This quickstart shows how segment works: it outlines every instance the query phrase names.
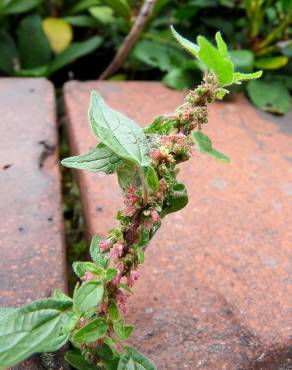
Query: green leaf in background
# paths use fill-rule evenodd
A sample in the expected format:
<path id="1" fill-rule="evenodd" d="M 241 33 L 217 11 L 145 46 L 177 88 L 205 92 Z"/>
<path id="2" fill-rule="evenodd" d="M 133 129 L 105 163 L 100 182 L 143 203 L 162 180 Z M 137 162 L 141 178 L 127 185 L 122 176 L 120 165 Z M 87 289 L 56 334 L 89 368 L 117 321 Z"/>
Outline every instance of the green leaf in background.
<path id="1" fill-rule="evenodd" d="M 70 16 L 64 17 L 64 21 L 65 20 L 70 24 L 73 26 L 78 27 L 88 27 L 92 28 L 97 27 L 98 23 L 93 17 L 86 15 L 78 15 L 74 16 Z"/>
<path id="2" fill-rule="evenodd" d="M 242 49 L 240 50 L 231 50 L 228 52 L 231 59 L 234 65 L 235 69 L 235 70 L 239 70 L 243 72 L 250 72 L 253 70 L 254 62 L 254 55 L 250 50 L 246 50 Z"/>
<path id="3" fill-rule="evenodd" d="M 261 81 L 250 81 L 247 86 L 248 95 L 254 105 L 260 109 L 269 112 L 279 114 L 283 114 L 287 113 L 290 109 L 291 105 L 291 99 L 289 93 L 289 91 L 285 85 L 285 84 L 280 81 Z"/>
<path id="4" fill-rule="evenodd" d="M 109 147 L 119 156 L 140 165 L 141 167 L 150 165 L 149 150 L 149 146 L 145 135 L 141 127 L 139 127 L 136 123 L 119 112 L 109 107 L 97 92 L 93 91 L 91 95 L 91 101 L 89 111 L 89 118 L 92 131 L 94 135 L 102 141 L 105 145 Z"/>
<path id="5" fill-rule="evenodd" d="M 99 243 L 101 239 L 102 238 L 97 235 L 94 235 L 91 241 L 90 248 L 90 255 L 92 259 L 99 267 L 106 268 L 108 264 L 109 261 L 101 251 L 99 245 Z"/>
<path id="6" fill-rule="evenodd" d="M 45 66 L 38 67 L 31 69 L 22 69 L 15 72 L 15 75 L 21 77 L 38 77 L 47 76 L 48 74 L 48 67 L 47 65 L 43 65 Z"/>
<path id="7" fill-rule="evenodd" d="M 87 170 L 93 172 L 103 171 L 108 174 L 114 173 L 121 162 L 121 158 L 115 154 L 112 150 L 104 145 L 105 144 L 99 143 L 97 147 L 91 150 L 87 153 L 83 155 L 75 156 L 64 159 L 61 162 L 63 166 L 71 168 Z"/>
<path id="8" fill-rule="evenodd" d="M 45 346 L 38 349 L 38 352 L 42 352 L 45 353 L 58 351 L 61 348 L 68 342 L 69 338 L 69 333 L 67 334 L 62 334 L 56 338 L 52 338 L 48 345 Z"/>
<path id="9" fill-rule="evenodd" d="M 102 318 L 98 318 L 93 320 L 84 326 L 75 333 L 72 339 L 74 344 L 81 345 L 79 344 L 95 342 L 106 334 L 108 327 L 105 320 Z"/>
<path id="10" fill-rule="evenodd" d="M 119 15 L 128 20 L 131 18 L 131 11 L 128 3 L 127 0 L 101 0 L 101 1 L 109 6 L 115 11 L 117 15 Z"/>
<path id="11" fill-rule="evenodd" d="M 271 70 L 278 69 L 283 67 L 288 63 L 289 59 L 287 56 L 275 56 L 273 57 L 268 57 L 257 59 L 255 63 L 255 66 L 258 68 L 269 70 Z"/>
<path id="12" fill-rule="evenodd" d="M 50 64 L 48 70 L 49 76 L 56 71 L 71 63 L 77 59 L 90 53 L 96 49 L 100 46 L 102 42 L 102 38 L 98 36 L 94 36 L 89 39 L 85 41 L 72 43 L 69 47 L 55 57 L 53 61 Z"/>
<path id="13" fill-rule="evenodd" d="M 190 53 L 196 57 L 198 57 L 199 50 L 199 46 L 197 44 L 193 43 L 190 41 L 181 36 L 174 28 L 175 27 L 171 26 L 171 31 L 176 39 L 180 45 Z"/>
<path id="14" fill-rule="evenodd" d="M 233 64 L 228 57 L 222 56 L 220 52 L 205 38 L 201 36 L 198 36 L 197 40 L 200 47 L 199 53 L 198 54 L 200 59 L 211 71 L 215 73 L 221 86 L 225 86 L 231 84 L 233 80 L 233 75 L 234 69 Z"/>
<path id="15" fill-rule="evenodd" d="M 122 355 L 119 362 L 118 369 L 116 370 L 132 370 L 136 369 L 143 370 L 156 370 L 156 368 L 152 362 L 138 351 L 131 347 L 126 347 L 125 351 Z"/>
<path id="16" fill-rule="evenodd" d="M 132 57 L 137 60 L 151 66 L 159 69 L 162 71 L 170 71 L 174 68 L 178 68 L 182 66 L 185 62 L 187 60 L 183 53 L 175 48 L 169 45 L 165 45 L 161 43 L 155 41 L 149 40 L 141 40 L 134 48 L 132 53 Z"/>
<path id="17" fill-rule="evenodd" d="M 180 183 L 178 183 L 173 186 L 173 191 L 171 196 L 169 200 L 168 198 L 165 203 L 161 214 L 161 218 L 162 218 L 168 214 L 179 211 L 180 210 L 185 207 L 188 203 L 188 197 L 187 190 L 184 184 Z"/>
<path id="18" fill-rule="evenodd" d="M 76 349 L 66 352 L 65 356 L 65 360 L 72 366 L 76 369 L 81 370 L 96 370 L 101 369 L 91 364 L 85 359 L 80 351 Z"/>
<path id="19" fill-rule="evenodd" d="M 104 289 L 103 284 L 100 282 L 91 280 L 82 284 L 75 293 L 73 298 L 74 302 L 74 305 L 83 313 L 85 313 L 89 311 L 94 308 L 101 303 L 103 297 Z"/>
<path id="20" fill-rule="evenodd" d="M 113 23 L 114 23 L 115 19 L 113 14 L 113 10 L 110 7 L 106 6 L 94 6 L 96 7 L 91 7 L 89 10 L 90 14 L 100 23 L 105 26 L 107 26 Z"/>
<path id="21" fill-rule="evenodd" d="M 42 66 L 48 63 L 50 59 L 51 53 L 49 42 L 43 30 L 42 25 L 42 18 L 38 15 L 31 15 L 24 18 L 20 23 L 17 31 L 18 35 L 18 44 L 20 56 L 21 66 L 22 69 L 30 69 Z"/>
<path id="22" fill-rule="evenodd" d="M 6 316 L 5 319 L 0 320 L 0 368 L 2 369 L 13 366 L 25 359 L 34 353 L 39 352 L 53 343 L 59 338 L 62 320 L 62 313 L 72 307 L 72 301 L 48 298 L 36 301 L 21 308 Z"/>
<path id="23" fill-rule="evenodd" d="M 19 66 L 19 60 L 18 51 L 15 44 L 13 39 L 9 33 L 5 30 L 4 29 L 0 29 L 0 70 L 4 72 L 9 75 L 14 75 L 15 71 Z"/>
<path id="24" fill-rule="evenodd" d="M 173 69 L 164 76 L 162 80 L 165 84 L 167 86 L 174 89 L 178 90 L 182 90 L 184 89 L 193 87 L 197 81 L 198 77 L 198 72 L 193 70 L 195 69 L 194 68 L 184 67 L 180 68 L 175 68 Z"/>
<path id="25" fill-rule="evenodd" d="M 4 15 L 17 14 L 29 11 L 33 9 L 43 2 L 43 0 L 11 0 L 6 2 L 7 3 L 3 8 L 0 4 L 0 15 Z"/>
<path id="26" fill-rule="evenodd" d="M 212 142 L 208 136 L 204 134 L 200 131 L 196 131 L 192 133 L 192 135 L 197 145 L 198 150 L 203 153 L 211 156 L 218 160 L 228 163 L 230 162 L 230 159 L 224 154 L 220 152 L 213 148 Z"/>

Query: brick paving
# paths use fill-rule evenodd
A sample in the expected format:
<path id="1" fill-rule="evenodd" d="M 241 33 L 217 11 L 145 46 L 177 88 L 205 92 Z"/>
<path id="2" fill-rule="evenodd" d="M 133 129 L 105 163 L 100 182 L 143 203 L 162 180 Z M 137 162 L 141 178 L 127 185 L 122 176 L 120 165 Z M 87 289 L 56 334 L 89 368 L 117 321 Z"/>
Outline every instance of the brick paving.
<path id="1" fill-rule="evenodd" d="M 0 83 L 0 192 L 1 196 L 0 209 L 1 218 L 0 231 L 0 279 L 1 283 L 0 298 L 0 306 L 20 306 L 36 299 L 50 296 L 54 288 L 66 289 L 65 246 L 64 242 L 61 200 L 60 174 L 58 164 L 57 133 L 55 110 L 55 96 L 52 84 L 44 79 L 23 79 L 1 78 Z M 36 360 L 27 362 L 13 369 L 42 369 Z"/>

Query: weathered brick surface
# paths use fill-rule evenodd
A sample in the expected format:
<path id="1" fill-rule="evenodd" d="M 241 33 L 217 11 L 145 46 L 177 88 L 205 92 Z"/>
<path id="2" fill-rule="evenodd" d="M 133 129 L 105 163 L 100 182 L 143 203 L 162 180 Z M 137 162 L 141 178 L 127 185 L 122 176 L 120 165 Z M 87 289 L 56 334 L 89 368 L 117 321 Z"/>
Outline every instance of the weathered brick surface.
<path id="1" fill-rule="evenodd" d="M 57 134 L 54 91 L 52 84 L 44 79 L 8 79 L 2 78 L 0 82 L 0 114 L 1 118 L 0 133 L 0 210 L 1 217 L 0 232 L 0 306 L 20 306 L 38 298 L 49 297 L 55 288 L 66 289 L 65 254 L 63 234 L 60 181 L 60 175 L 58 165 Z M 36 369 L 40 368 L 37 361 L 28 361 L 16 369 Z"/>
<path id="2" fill-rule="evenodd" d="M 189 205 L 179 213 L 168 216 L 147 252 L 146 261 L 142 268 L 142 276 L 135 287 L 135 295 L 130 299 L 128 318 L 136 327 L 132 342 L 155 361 L 159 369 L 167 370 L 176 369 L 236 370 L 243 369 L 291 369 L 292 365 L 289 359 L 289 340 L 291 336 L 289 329 L 289 256 L 292 237 L 291 226 L 291 202 L 292 188 L 291 165 L 291 137 L 287 134 L 292 116 L 281 119 L 259 113 L 241 96 L 236 101 L 214 104 L 210 110 L 210 122 L 205 131 L 214 139 L 214 145 L 232 157 L 232 164 L 225 165 L 198 153 L 187 163 L 181 165 L 180 179 L 187 184 L 190 197 Z M 150 122 L 153 117 L 163 112 L 170 112 L 183 100 L 183 94 L 169 90 L 158 83 L 120 82 L 96 82 L 80 83 L 72 81 L 65 86 L 65 102 L 67 111 L 69 135 L 74 154 L 84 153 L 96 143 L 88 127 L 87 116 L 90 90 L 97 89 L 108 103 L 143 125 Z M 92 174 L 81 171 L 77 173 L 82 191 L 82 197 L 89 234 L 105 234 L 108 228 L 112 227 L 115 214 L 122 204 L 115 176 L 107 176 L 102 173 Z"/>

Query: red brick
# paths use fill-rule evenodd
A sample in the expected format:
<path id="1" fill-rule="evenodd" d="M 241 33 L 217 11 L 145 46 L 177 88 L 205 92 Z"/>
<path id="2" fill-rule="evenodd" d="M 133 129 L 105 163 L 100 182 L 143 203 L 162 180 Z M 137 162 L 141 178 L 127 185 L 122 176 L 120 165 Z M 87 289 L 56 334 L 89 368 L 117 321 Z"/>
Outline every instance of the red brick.
<path id="1" fill-rule="evenodd" d="M 60 175 L 58 163 L 57 136 L 54 89 L 51 83 L 44 79 L 12 79 L 1 78 L 0 83 L 0 114 L 1 118 L 0 133 L 0 211 L 1 215 L 0 236 L 0 248 L 1 252 L 0 269 L 0 306 L 20 306 L 36 299 L 50 296 L 55 288 L 66 289 L 65 251 L 61 201 Z M 16 369 L 36 369 L 40 367 L 36 362 L 29 361 Z"/>
<path id="2" fill-rule="evenodd" d="M 160 370 L 183 369 L 272 369 L 289 368 L 289 314 L 289 270 L 288 259 L 292 237 L 291 226 L 291 195 L 292 189 L 291 166 L 291 141 L 286 132 L 289 127 L 290 118 L 281 119 L 258 112 L 240 95 L 234 102 L 216 103 L 210 109 L 210 121 L 205 131 L 213 138 L 214 146 L 232 157 L 232 164 L 226 165 L 197 153 L 189 162 L 181 165 L 180 179 L 187 184 L 190 198 L 189 205 L 181 212 L 168 216 L 147 252 L 142 274 L 129 305 L 128 320 L 137 327 L 130 341 L 142 351 L 148 353 Z M 68 119 L 68 128 L 73 154 L 83 153 L 96 144 L 87 123 L 87 112 L 89 104 L 89 94 L 92 89 L 98 90 L 108 103 L 143 125 L 150 122 L 158 114 L 170 112 L 182 102 L 183 94 L 172 91 L 155 82 L 93 82 L 81 83 L 73 81 L 65 85 L 65 102 Z M 80 182 L 87 226 L 90 235 L 96 233 L 104 235 L 114 224 L 115 213 L 121 206 L 121 197 L 115 176 L 107 176 L 102 173 L 95 174 L 78 171 L 77 175 Z"/>

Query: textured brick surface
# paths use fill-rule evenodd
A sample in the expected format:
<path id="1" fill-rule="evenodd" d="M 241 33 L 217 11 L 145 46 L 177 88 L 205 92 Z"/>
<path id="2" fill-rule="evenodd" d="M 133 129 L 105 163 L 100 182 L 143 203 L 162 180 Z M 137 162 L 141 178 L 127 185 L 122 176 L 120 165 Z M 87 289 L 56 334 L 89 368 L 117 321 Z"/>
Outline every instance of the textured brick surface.
<path id="1" fill-rule="evenodd" d="M 292 188 L 291 165 L 291 138 L 287 132 L 291 124 L 291 116 L 281 119 L 257 112 L 243 97 L 238 97 L 235 102 L 217 103 L 210 108 L 210 122 L 205 131 L 213 138 L 214 146 L 232 157 L 232 165 L 225 165 L 198 153 L 187 163 L 181 165 L 180 179 L 187 184 L 190 197 L 189 205 L 182 211 L 167 217 L 147 252 L 146 261 L 142 268 L 142 276 L 135 287 L 135 293 L 129 303 L 128 319 L 137 326 L 131 341 L 155 361 L 159 369 L 233 369 L 292 369 L 289 354 L 289 290 L 289 256 L 292 237 L 291 226 L 291 202 Z M 65 86 L 65 98 L 70 139 L 74 154 L 84 153 L 96 143 L 88 127 L 87 116 L 90 90 L 97 89 L 108 103 L 143 125 L 150 122 L 155 115 L 170 112 L 182 102 L 183 94 L 169 90 L 157 83 L 142 83 L 96 82 L 80 83 L 72 81 Z M 115 214 L 122 204 L 119 190 L 115 176 L 107 176 L 102 173 L 92 174 L 81 171 L 77 173 L 82 191 L 82 196 L 89 233 L 105 234 L 108 228 L 112 227 Z"/>
<path id="2" fill-rule="evenodd" d="M 54 90 L 52 84 L 43 79 L 8 79 L 2 78 L 0 82 L 0 114 L 1 118 L 0 133 L 0 210 L 1 217 L 0 232 L 0 306 L 20 306 L 38 298 L 50 296 L 54 288 L 66 289 L 65 255 L 63 235 L 60 182 L 58 163 Z M 16 369 L 34 369 L 40 367 L 34 362 L 29 361 Z"/>

